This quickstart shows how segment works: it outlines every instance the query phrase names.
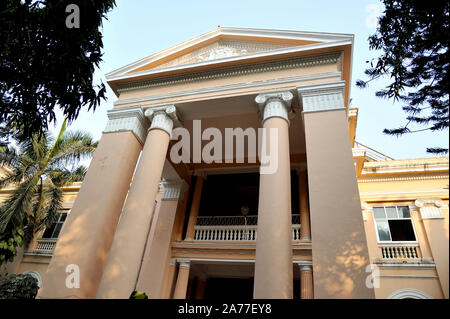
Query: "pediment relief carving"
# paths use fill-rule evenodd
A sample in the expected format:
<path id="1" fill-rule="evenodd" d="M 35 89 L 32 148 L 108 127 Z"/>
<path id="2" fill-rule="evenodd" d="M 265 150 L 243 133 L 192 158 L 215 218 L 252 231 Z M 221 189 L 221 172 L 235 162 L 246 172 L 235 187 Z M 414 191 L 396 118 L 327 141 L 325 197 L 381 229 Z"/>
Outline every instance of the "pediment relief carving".
<path id="1" fill-rule="evenodd" d="M 289 45 L 282 44 L 264 43 L 235 40 L 226 39 L 222 39 L 216 42 L 198 49 L 157 66 L 153 69 L 159 69 L 176 66 L 196 63 L 215 60 L 237 56 L 269 51 L 289 47 Z"/>

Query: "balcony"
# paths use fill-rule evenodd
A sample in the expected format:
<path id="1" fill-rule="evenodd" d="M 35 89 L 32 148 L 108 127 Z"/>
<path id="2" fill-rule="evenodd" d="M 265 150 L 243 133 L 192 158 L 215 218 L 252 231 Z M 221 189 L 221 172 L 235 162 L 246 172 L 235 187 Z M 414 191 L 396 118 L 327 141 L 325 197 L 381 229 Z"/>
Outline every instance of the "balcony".
<path id="1" fill-rule="evenodd" d="M 393 242 L 391 243 L 385 243 L 379 244 L 381 251 L 382 261 L 417 261 L 421 260 L 418 243 L 411 243 Z"/>
<path id="2" fill-rule="evenodd" d="M 245 217 L 241 216 L 201 216 L 197 217 L 197 222 L 194 228 L 195 232 L 194 241 L 256 241 L 257 237 L 257 214 Z M 297 214 L 292 214 L 292 240 L 296 241 L 300 240 L 300 216 Z"/>
<path id="3" fill-rule="evenodd" d="M 52 239 L 44 238 L 39 238 L 41 239 L 37 239 L 37 244 L 35 248 L 34 247 L 34 252 L 43 253 L 48 253 L 52 254 L 56 244 L 57 240 L 56 238 L 50 238 Z"/>

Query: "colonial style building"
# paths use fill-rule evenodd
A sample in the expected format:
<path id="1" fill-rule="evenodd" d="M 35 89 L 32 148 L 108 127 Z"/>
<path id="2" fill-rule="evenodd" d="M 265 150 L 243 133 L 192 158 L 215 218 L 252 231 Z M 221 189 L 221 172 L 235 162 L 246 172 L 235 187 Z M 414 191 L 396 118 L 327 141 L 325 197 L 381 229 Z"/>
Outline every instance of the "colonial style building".
<path id="1" fill-rule="evenodd" d="M 108 83 L 118 97 L 113 109 L 108 111 L 108 122 L 83 183 L 66 187 L 65 208 L 58 223 L 40 234 L 27 250 L 8 266 L 11 272 L 31 272 L 42 280 L 38 298 L 128 298 L 133 290 L 143 291 L 151 298 L 339 298 L 449 298 L 448 213 L 448 157 L 404 160 L 395 160 L 355 141 L 357 109 L 349 107 L 353 44 L 353 35 L 342 34 L 218 27 L 213 30 L 107 74 Z M 6 196 L 12 189 L 4 189 L 1 195 Z M 260 154 L 267 151 L 269 160 Z M 227 138 L 231 137 L 232 153 Z"/>

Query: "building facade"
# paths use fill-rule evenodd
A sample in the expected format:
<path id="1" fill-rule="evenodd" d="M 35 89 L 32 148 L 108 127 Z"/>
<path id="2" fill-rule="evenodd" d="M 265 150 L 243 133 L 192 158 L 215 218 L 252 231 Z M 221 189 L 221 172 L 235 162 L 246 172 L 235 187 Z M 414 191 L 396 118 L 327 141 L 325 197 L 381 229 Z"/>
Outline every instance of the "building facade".
<path id="1" fill-rule="evenodd" d="M 128 298 L 133 290 L 145 291 L 150 298 L 225 298 L 229 296 L 250 298 L 448 298 L 448 158 L 395 160 L 355 141 L 357 109 L 349 107 L 353 36 L 346 34 L 231 28 L 218 28 L 107 74 L 108 83 L 119 98 L 108 112 L 109 119 L 82 185 L 76 184 L 66 189 L 65 211 L 55 226 L 38 235 L 30 247 L 8 267 L 11 272 L 31 271 L 43 281 L 38 298 Z M 3 196 L 12 190 L 4 189 Z"/>

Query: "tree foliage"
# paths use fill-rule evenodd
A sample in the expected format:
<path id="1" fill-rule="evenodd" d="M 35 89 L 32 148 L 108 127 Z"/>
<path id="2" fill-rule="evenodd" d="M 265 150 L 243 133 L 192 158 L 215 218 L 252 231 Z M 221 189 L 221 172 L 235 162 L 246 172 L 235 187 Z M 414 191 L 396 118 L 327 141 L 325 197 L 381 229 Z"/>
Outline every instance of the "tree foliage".
<path id="1" fill-rule="evenodd" d="M 47 131 L 40 136 L 36 133 L 30 139 L 17 143 L 18 147 L 10 145 L 0 150 L 0 164 L 9 170 L 0 180 L 0 189 L 9 186 L 15 187 L 13 193 L 3 204 L 0 208 L 0 265 L 4 262 L 10 261 L 15 255 L 16 247 L 21 245 L 22 240 L 25 245 L 33 238 L 34 234 L 55 222 L 62 204 L 62 187 L 73 182 L 82 181 L 86 172 L 86 168 L 78 164 L 80 160 L 91 156 L 97 145 L 89 134 L 77 131 L 73 132 L 66 131 L 66 120 L 56 138 L 52 137 Z"/>
<path id="2" fill-rule="evenodd" d="M 367 61 L 370 65 L 365 72 L 369 80 L 357 80 L 357 86 L 363 88 L 367 86 L 370 81 L 385 77 L 389 77 L 389 84 L 383 89 L 376 92 L 376 96 L 403 102 L 403 109 L 406 113 L 406 124 L 394 129 L 385 129 L 384 133 L 397 136 L 410 133 L 427 130 L 435 131 L 448 130 L 449 124 L 449 76 L 448 72 L 450 59 L 449 46 L 450 37 L 449 16 L 450 5 L 448 1 L 436 0 L 432 4 L 418 0 L 408 1 L 383 0 L 385 7 L 384 15 L 380 17 L 376 32 L 369 39 L 370 50 L 382 50 L 381 56 L 371 61 Z M 431 153 L 448 153 L 448 148 L 436 147 L 432 146 L 426 150 Z M 413 130 L 408 127 L 412 124 L 420 125 L 421 129 Z"/>
<path id="3" fill-rule="evenodd" d="M 19 275 L 10 275 L 9 277 L 1 278 L 0 281 L 0 299 L 34 299 L 39 289 L 38 282 L 36 278 L 29 274 L 21 274 Z"/>
<path id="4" fill-rule="evenodd" d="M 9 137 L 16 132 L 20 132 L 20 139 L 30 138 L 34 133 L 42 133 L 48 128 L 48 124 L 55 121 L 55 107 L 59 107 L 70 122 L 77 117 L 81 108 L 86 107 L 94 110 L 105 97 L 106 88 L 103 83 L 93 84 L 93 76 L 95 69 L 102 60 L 102 35 L 99 29 L 102 25 L 102 19 L 106 17 L 106 13 L 115 6 L 115 0 L 1 0 L 0 6 L 0 140 L 4 145 Z M 78 4 L 80 21 L 79 28 L 68 28 L 65 23 L 72 11 L 66 12 L 68 4 Z"/>

